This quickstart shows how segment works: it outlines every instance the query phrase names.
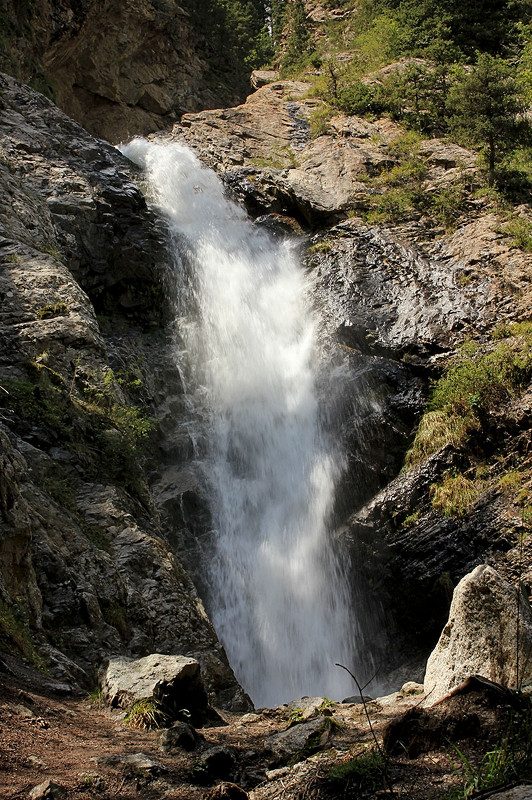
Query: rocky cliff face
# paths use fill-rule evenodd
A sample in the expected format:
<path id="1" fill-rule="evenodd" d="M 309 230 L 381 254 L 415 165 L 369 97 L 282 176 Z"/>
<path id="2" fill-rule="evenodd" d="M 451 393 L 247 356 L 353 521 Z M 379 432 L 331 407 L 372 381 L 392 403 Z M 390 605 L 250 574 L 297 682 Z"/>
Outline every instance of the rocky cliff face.
<path id="1" fill-rule="evenodd" d="M 59 106 L 92 133 L 113 142 L 123 141 L 134 135 L 169 127 L 183 112 L 234 104 L 245 95 L 248 87 L 246 71 L 228 46 L 223 15 L 218 19 L 212 2 L 190 3 L 173 0 L 135 0 L 124 5 L 99 0 L 23 3 L 7 1 L 0 9 L 0 20 L 6 34 L 0 45 L 0 69 L 32 83 L 38 89 L 53 97 Z"/>
<path id="2" fill-rule="evenodd" d="M 198 537 L 209 525 L 206 503 L 188 466 L 192 445 L 177 423 L 185 406 L 180 379 L 169 353 L 164 324 L 168 310 L 164 296 L 165 232 L 130 178 L 131 165 L 113 148 L 95 140 L 40 96 L 3 77 L 0 163 L 2 246 L 2 350 L 0 364 L 2 471 L 0 486 L 3 539 L 0 582 L 3 641 L 36 659 L 27 631 L 33 630 L 56 675 L 87 684 L 96 665 L 110 653 L 181 652 L 201 660 L 211 689 L 226 703 L 244 703 L 188 574 L 198 578 Z M 530 449 L 530 393 L 507 394 L 484 421 L 481 436 L 467 448 L 448 439 L 407 471 L 401 471 L 423 409 L 429 385 L 467 337 L 490 349 L 492 332 L 522 319 L 530 300 L 532 260 L 501 233 L 502 217 L 486 200 L 469 193 L 451 227 L 418 211 L 378 221 L 369 216 L 383 188 L 374 179 L 400 162 L 401 134 L 391 122 L 335 117 L 320 136 L 310 135 L 316 101 L 305 97 L 306 84 L 273 81 L 236 108 L 187 115 L 166 137 L 186 140 L 222 175 L 228 190 L 274 230 L 305 230 L 309 289 L 322 322 L 323 358 L 338 365 L 339 384 L 321 387 L 336 403 L 338 433 L 344 440 L 348 463 L 335 505 L 338 533 L 350 551 L 357 605 L 372 643 L 378 626 L 393 632 L 393 647 L 382 641 L 382 660 L 400 662 L 406 652 L 427 654 L 445 621 L 454 583 L 477 564 L 490 559 L 507 578 L 529 581 L 527 543 L 517 552 L 518 537 L 529 529 L 521 495 L 528 473 L 522 468 Z M 415 156 L 423 167 L 422 191 L 427 195 L 454 189 L 457 179 L 474 188 L 478 179 L 472 154 L 434 139 L 420 144 Z M 457 514 L 435 506 L 433 493 L 447 475 L 470 475 L 477 494 Z M 510 492 L 509 468 L 516 468 L 520 476 Z"/>
<path id="3" fill-rule="evenodd" d="M 526 433 L 530 410 L 528 394 L 507 398 L 483 424 L 485 440 L 468 449 L 445 441 L 442 448 L 410 470 L 401 472 L 430 384 L 464 341 L 470 339 L 489 349 L 492 331 L 527 317 L 532 260 L 503 235 L 504 219 L 489 202 L 473 192 L 480 185 L 475 158 L 465 149 L 434 139 L 416 144 L 415 156 L 422 179 L 417 188 L 427 197 L 466 192 L 452 222 L 445 225 L 429 211 L 372 215 L 379 223 L 367 224 L 388 186 L 378 178 L 401 164 L 401 130 L 387 119 L 371 122 L 353 117 L 335 117 L 316 133 L 315 123 L 319 102 L 307 96 L 307 84 L 272 80 L 236 109 L 185 115 L 170 137 L 186 139 L 220 173 L 229 190 L 254 213 L 274 226 L 290 215 L 309 234 L 307 259 L 312 294 L 322 320 L 326 357 L 342 366 L 343 382 L 338 410 L 349 463 L 337 502 L 337 520 L 352 556 L 354 589 L 362 617 L 367 618 L 367 636 L 375 642 L 375 626 L 386 625 L 392 633 L 394 654 L 381 657 L 401 660 L 401 653 L 428 652 L 445 621 L 454 584 L 475 565 L 490 560 L 509 577 L 517 573 L 515 544 L 525 529 L 518 500 L 498 482 L 505 469 L 520 465 L 531 444 Z M 491 477 L 475 484 L 478 490 L 471 504 L 458 512 L 438 510 L 433 503 L 434 489 L 449 475 L 474 473 L 482 462 Z"/>
<path id="4" fill-rule="evenodd" d="M 109 654 L 145 655 L 151 652 L 192 654 L 202 662 L 208 685 L 222 703 L 245 703 L 195 590 L 171 546 L 147 484 L 146 471 L 159 452 L 159 434 L 154 421 L 173 414 L 167 398 L 181 393 L 178 373 L 165 353 L 163 273 L 166 261 L 164 235 L 128 173 L 128 164 L 118 151 L 96 140 L 42 97 L 5 76 L 1 78 L 0 167 L 1 348 L 0 359 L 0 515 L 0 634 L 2 644 L 37 661 L 44 656 L 53 675 L 74 686 L 94 684 L 96 669 Z"/>

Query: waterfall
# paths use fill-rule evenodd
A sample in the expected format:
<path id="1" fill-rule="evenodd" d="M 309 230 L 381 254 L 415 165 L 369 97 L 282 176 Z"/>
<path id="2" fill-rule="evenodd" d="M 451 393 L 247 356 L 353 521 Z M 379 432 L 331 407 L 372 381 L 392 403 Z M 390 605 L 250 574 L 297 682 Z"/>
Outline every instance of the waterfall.
<path id="1" fill-rule="evenodd" d="M 149 194 L 168 221 L 175 246 L 175 272 L 181 298 L 178 325 L 187 381 L 187 393 L 199 431 L 199 456 L 210 499 L 214 532 L 204 568 L 210 595 L 208 601 L 211 618 L 237 677 L 256 705 L 273 706 L 308 694 L 340 699 L 354 690 L 351 681 L 335 662 L 351 664 L 356 627 L 351 615 L 346 565 L 335 553 L 329 527 L 335 488 L 343 459 L 322 429 L 315 377 L 316 363 L 315 321 L 307 303 L 304 273 L 299 263 L 297 244 L 292 240 L 275 238 L 247 219 L 245 212 L 225 196 L 222 183 L 187 147 L 176 143 L 153 143 L 138 138 L 122 149 L 126 156 L 145 168 Z"/>

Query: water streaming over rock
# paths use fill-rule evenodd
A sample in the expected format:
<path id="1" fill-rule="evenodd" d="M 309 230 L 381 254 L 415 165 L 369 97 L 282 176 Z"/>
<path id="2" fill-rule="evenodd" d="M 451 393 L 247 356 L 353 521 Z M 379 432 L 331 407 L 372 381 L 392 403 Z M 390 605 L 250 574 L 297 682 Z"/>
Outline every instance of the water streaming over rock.
<path id="1" fill-rule="evenodd" d="M 125 148 L 125 155 L 145 167 L 151 195 L 168 220 L 176 245 L 176 279 L 187 302 L 178 324 L 188 372 L 187 392 L 201 431 L 200 456 L 208 485 L 214 529 L 211 552 L 205 555 L 211 617 L 236 675 L 257 705 L 274 705 L 305 695 L 324 695 L 338 699 L 353 692 L 352 683 L 335 662 L 351 663 L 355 624 L 351 614 L 346 569 L 332 548 L 328 523 L 342 458 L 321 430 L 315 375 L 315 323 L 306 303 L 305 280 L 294 241 L 275 238 L 248 220 L 243 210 L 227 198 L 217 175 L 202 166 L 191 150 L 179 144 L 150 143 L 138 138 Z"/>

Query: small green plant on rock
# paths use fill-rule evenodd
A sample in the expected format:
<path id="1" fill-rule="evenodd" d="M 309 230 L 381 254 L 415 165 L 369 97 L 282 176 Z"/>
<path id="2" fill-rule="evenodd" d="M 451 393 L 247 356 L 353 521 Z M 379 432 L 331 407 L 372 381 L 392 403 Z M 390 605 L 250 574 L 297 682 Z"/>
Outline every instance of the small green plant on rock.
<path id="1" fill-rule="evenodd" d="M 474 503 L 478 500 L 483 488 L 483 482 L 472 480 L 460 473 L 453 475 L 449 473 L 444 476 L 442 482 L 431 485 L 432 507 L 448 517 L 461 517 L 466 515 Z"/>
<path id="2" fill-rule="evenodd" d="M 333 247 L 330 241 L 322 240 L 310 246 L 309 247 L 307 252 L 311 255 L 321 253 L 328 253 L 332 251 Z"/>
<path id="3" fill-rule="evenodd" d="M 38 310 L 37 315 L 38 319 L 43 320 L 50 319 L 55 317 L 68 315 L 68 308 L 67 304 L 62 301 L 57 301 L 52 304 L 48 304 Z"/>
<path id="4" fill-rule="evenodd" d="M 303 721 L 303 709 L 299 708 L 293 708 L 290 712 L 288 716 L 288 720 L 291 724 L 298 723 Z"/>
<path id="5" fill-rule="evenodd" d="M 165 727 L 168 722 L 168 717 L 159 703 L 153 699 L 142 699 L 135 702 L 127 712 L 125 717 L 125 721 L 131 728 L 142 728 L 149 729 Z"/>
<path id="6" fill-rule="evenodd" d="M 52 247 L 48 247 L 43 251 L 46 253 L 56 260 L 60 260 L 61 259 L 61 255 L 60 251 L 56 248 Z"/>
<path id="7" fill-rule="evenodd" d="M 344 790 L 344 797 L 349 792 L 353 794 L 348 795 L 355 797 L 355 792 L 368 792 L 383 788 L 383 778 L 384 760 L 382 754 L 374 748 L 370 748 L 357 755 L 334 766 L 328 770 L 326 777 L 327 783 L 337 789 L 341 786 Z"/>
<path id="8" fill-rule="evenodd" d="M 406 517 L 403 522 L 403 527 L 412 527 L 419 519 L 421 513 L 419 509 L 414 512 Z"/>

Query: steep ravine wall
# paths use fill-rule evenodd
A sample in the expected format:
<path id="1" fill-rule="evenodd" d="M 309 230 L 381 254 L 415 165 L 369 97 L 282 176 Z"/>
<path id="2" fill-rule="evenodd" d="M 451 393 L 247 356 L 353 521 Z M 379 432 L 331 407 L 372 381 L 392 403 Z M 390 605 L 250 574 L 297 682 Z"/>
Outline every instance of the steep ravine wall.
<path id="1" fill-rule="evenodd" d="M 211 0 L 196 2 L 169 0 L 133 0 L 125 4 L 99 0 L 64 0 L 60 2 L 7 0 L 0 7 L 0 28 L 4 29 L 0 43 L 0 69 L 25 81 L 54 99 L 58 106 L 93 134 L 115 143 L 127 140 L 132 136 L 170 127 L 184 112 L 235 104 L 249 91 L 249 74 L 239 53 L 233 51 L 229 42 L 231 38 L 221 7 Z"/>
<path id="2" fill-rule="evenodd" d="M 179 408 L 181 390 L 178 372 L 166 353 L 164 271 L 166 262 L 165 235 L 128 174 L 128 162 L 114 149 L 94 139 L 42 96 L 2 75 L 0 86 L 3 107 L 0 125 L 0 245 L 1 269 L 0 434 L 2 469 L 0 476 L 0 647 L 20 653 L 38 665 L 46 664 L 52 677 L 75 687 L 91 688 L 96 683 L 96 671 L 110 654 L 139 656 L 154 652 L 191 654 L 202 662 L 206 683 L 217 702 L 229 707 L 246 707 L 247 702 L 237 684 L 196 591 L 172 547 L 145 478 L 158 467 L 160 447 L 165 445 L 165 419 Z"/>
<path id="3" fill-rule="evenodd" d="M 338 365 L 341 387 L 324 387 L 325 395 L 335 400 L 349 463 L 338 493 L 336 522 L 349 551 L 355 601 L 373 647 L 384 631 L 376 656 L 384 669 L 428 655 L 446 621 L 453 586 L 473 567 L 488 560 L 513 581 L 519 573 L 530 587 L 530 554 L 525 543 L 524 561 L 519 565 L 516 542 L 527 530 L 516 494 L 502 490 L 497 477 L 514 466 L 525 468 L 530 445 L 530 393 L 508 399 L 484 419 L 478 442 L 469 449 L 448 444 L 417 466 L 403 471 L 405 455 L 410 447 L 431 386 L 462 343 L 470 339 L 487 350 L 500 328 L 530 317 L 532 259 L 501 233 L 505 220 L 489 202 L 473 193 L 481 183 L 475 156 L 463 148 L 437 139 L 420 141 L 414 155 L 424 175 L 420 191 L 430 194 L 468 183 L 473 189 L 456 223 L 445 228 L 438 219 L 416 211 L 377 225 L 365 222 L 380 190 L 373 178 L 400 163 L 395 146 L 404 133 L 387 118 L 371 122 L 357 117 L 334 116 L 318 136 L 311 136 L 310 118 L 320 103 L 307 95 L 308 84 L 274 80 L 237 108 L 186 115 L 163 140 L 186 139 L 221 176 L 229 191 L 266 224 L 307 231 L 309 237 L 307 258 L 312 297 L 322 323 L 323 356 Z M 433 487 L 447 477 L 464 472 L 472 476 L 484 459 L 492 478 L 478 484 L 478 499 L 458 514 L 446 514 L 433 506 Z M 524 206 L 515 211 L 525 215 L 531 210 Z"/>
<path id="4" fill-rule="evenodd" d="M 3 76 L 1 84 L 0 160 L 2 285 L 0 379 L 2 557 L 0 567 L 2 643 L 38 661 L 28 630 L 58 679 L 89 686 L 99 663 L 112 653 L 182 652 L 200 658 L 209 687 L 219 702 L 233 707 L 246 705 L 189 575 L 198 580 L 198 542 L 209 528 L 208 505 L 191 466 L 193 446 L 181 421 L 184 401 L 180 377 L 170 356 L 164 283 L 166 232 L 131 179 L 132 166 L 116 150 L 93 138 L 41 96 Z M 507 499 L 499 491 L 487 491 L 466 518 L 446 518 L 431 506 L 431 486 L 449 470 L 460 469 L 469 456 L 448 446 L 413 469 L 400 474 L 431 379 L 440 373 L 442 363 L 467 336 L 488 337 L 493 324 L 521 319 L 530 259 L 497 239 L 497 218 L 479 208 L 453 232 L 437 231 L 422 219 L 389 226 L 369 225 L 348 211 L 358 207 L 365 186 L 355 178 L 361 170 L 377 169 L 390 158 L 386 146 L 399 134 L 390 121 L 338 120 L 329 134 L 311 140 L 307 119 L 313 101 L 301 98 L 307 87 L 289 82 L 264 87 L 239 108 L 191 115 L 166 138 L 182 138 L 192 143 L 206 163 L 216 167 L 230 190 L 270 225 L 307 229 L 309 289 L 322 323 L 323 357 L 337 364 L 341 382 L 328 393 L 336 398 L 339 429 L 349 456 L 336 504 L 337 535 L 349 546 L 353 591 L 369 643 L 387 628 L 376 656 L 390 666 L 428 652 L 442 628 L 454 583 L 470 568 L 490 558 L 511 578 L 515 571 L 511 553 L 517 531 Z M 424 144 L 429 183 L 451 181 L 465 152 L 437 141 Z M 507 432 L 526 451 L 531 405 L 526 394 L 489 429 Z M 509 280 L 520 286 L 520 293 L 506 291 Z"/>

